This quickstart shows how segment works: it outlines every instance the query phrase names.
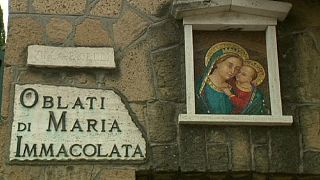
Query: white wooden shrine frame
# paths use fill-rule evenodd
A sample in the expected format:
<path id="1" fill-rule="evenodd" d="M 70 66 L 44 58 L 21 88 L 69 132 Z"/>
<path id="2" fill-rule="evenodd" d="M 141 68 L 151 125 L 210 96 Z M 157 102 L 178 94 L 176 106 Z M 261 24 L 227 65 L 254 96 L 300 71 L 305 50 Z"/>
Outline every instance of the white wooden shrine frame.
<path id="1" fill-rule="evenodd" d="M 185 58 L 186 80 L 186 96 L 187 114 L 179 114 L 179 124 L 199 124 L 222 125 L 244 125 L 267 126 L 276 126 L 291 125 L 293 121 L 292 116 L 283 116 L 282 111 L 279 73 L 278 60 L 277 45 L 276 32 L 277 18 L 245 14 L 237 12 L 221 12 L 223 13 L 218 13 L 186 17 L 183 19 L 185 42 Z M 193 30 L 202 30 L 217 31 L 224 30 L 227 29 L 240 29 L 243 31 L 265 31 L 266 37 L 266 48 L 267 54 L 268 74 L 270 95 L 271 111 L 271 115 L 226 115 L 204 114 L 195 114 L 195 94 L 194 77 L 193 34 Z"/>

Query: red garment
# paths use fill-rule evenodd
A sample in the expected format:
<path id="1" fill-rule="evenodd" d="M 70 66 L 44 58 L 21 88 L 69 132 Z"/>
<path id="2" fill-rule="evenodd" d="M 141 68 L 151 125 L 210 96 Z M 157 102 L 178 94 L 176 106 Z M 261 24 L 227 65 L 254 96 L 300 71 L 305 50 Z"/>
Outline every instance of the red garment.
<path id="1" fill-rule="evenodd" d="M 234 105 L 233 114 L 239 114 L 245 109 L 249 102 L 251 97 L 252 92 L 246 92 L 242 91 L 235 86 L 234 87 L 234 94 L 236 95 L 230 98 L 233 105 Z"/>

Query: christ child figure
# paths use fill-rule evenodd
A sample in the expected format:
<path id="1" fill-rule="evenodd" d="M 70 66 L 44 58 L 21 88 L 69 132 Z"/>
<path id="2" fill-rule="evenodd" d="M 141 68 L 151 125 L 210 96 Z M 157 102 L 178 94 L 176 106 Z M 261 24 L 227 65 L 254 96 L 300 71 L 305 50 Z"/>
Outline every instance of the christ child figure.
<path id="1" fill-rule="evenodd" d="M 232 88 L 224 88 L 223 90 L 225 94 L 229 96 L 233 106 L 233 110 L 232 114 L 240 114 L 257 115 L 266 114 L 266 110 L 264 102 L 264 97 L 262 92 L 255 87 L 261 83 L 265 77 L 265 73 L 263 68 L 258 62 L 251 60 L 245 60 L 243 65 L 240 69 L 239 73 L 235 77 L 230 83 Z"/>

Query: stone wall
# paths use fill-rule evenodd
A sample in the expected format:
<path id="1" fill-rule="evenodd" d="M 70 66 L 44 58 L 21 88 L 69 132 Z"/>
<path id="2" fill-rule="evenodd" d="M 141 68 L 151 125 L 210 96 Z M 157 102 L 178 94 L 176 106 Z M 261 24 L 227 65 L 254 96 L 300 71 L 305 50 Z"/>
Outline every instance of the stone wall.
<path id="1" fill-rule="evenodd" d="M 286 21 L 280 24 L 278 37 L 279 45 L 279 56 L 282 97 L 286 113 L 292 113 L 294 116 L 294 128 L 289 131 L 297 136 L 296 141 L 300 143 L 296 148 L 299 152 L 299 157 L 295 161 L 299 166 L 299 173 L 320 174 L 320 129 L 320 85 L 319 81 L 320 55 L 320 23 L 317 19 L 319 14 L 320 2 L 311 0 L 303 1 L 295 1 L 291 0 L 287 2 L 293 3 L 293 8 Z M 282 148 L 289 149 L 295 149 L 287 145 Z M 294 154 L 290 154 L 291 160 Z M 294 141 L 290 138 L 291 143 Z"/>
<path id="2" fill-rule="evenodd" d="M 320 85 L 319 81 L 320 29 L 319 17 L 320 2 L 315 0 L 286 0 L 294 5 L 287 19 L 278 25 L 279 60 L 284 114 L 293 115 L 295 123 L 289 127 L 266 127 L 182 126 L 177 123 L 178 113 L 185 113 L 184 50 L 184 43 L 182 22 L 174 19 L 168 14 L 172 0 L 46 0 L 11 0 L 10 7 L 9 33 L 6 50 L 2 107 L 2 119 L 0 127 L 0 179 L 107 179 L 111 177 L 132 178 L 132 172 L 136 171 L 138 179 L 222 179 L 226 178 L 245 179 L 295 179 L 320 178 Z M 112 88 L 118 89 L 125 97 L 148 137 L 148 159 L 146 163 L 130 165 L 118 163 L 70 162 L 62 164 L 47 163 L 35 165 L 31 162 L 20 165 L 9 164 L 8 159 L 12 117 L 14 83 L 34 83 L 103 89 Z M 115 47 L 116 70 L 59 68 L 35 68 L 26 66 L 27 46 L 35 44 L 65 47 L 87 46 L 92 47 Z M 120 169 L 128 170 L 123 173 Z"/>

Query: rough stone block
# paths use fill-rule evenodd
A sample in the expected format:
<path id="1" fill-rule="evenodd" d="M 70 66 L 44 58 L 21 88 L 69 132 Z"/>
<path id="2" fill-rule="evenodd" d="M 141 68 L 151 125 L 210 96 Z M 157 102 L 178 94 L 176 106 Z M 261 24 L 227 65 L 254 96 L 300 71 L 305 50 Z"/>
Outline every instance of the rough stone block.
<path id="1" fill-rule="evenodd" d="M 176 52 L 180 52 L 180 46 L 176 46 L 178 47 L 171 48 L 167 50 L 156 52 L 152 54 L 152 59 L 153 63 L 152 63 L 155 76 L 156 80 L 157 88 L 159 91 L 158 93 L 161 100 L 175 101 L 179 101 L 179 102 L 183 101 L 183 95 L 182 84 L 180 67 L 181 67 L 180 55 Z"/>
<path id="2" fill-rule="evenodd" d="M 86 7 L 86 0 L 67 0 L 69 1 L 61 0 L 45 0 L 47 1 L 39 0 L 34 0 L 32 4 L 35 10 L 35 12 L 45 14 L 57 14 L 76 15 L 83 15 Z"/>
<path id="3" fill-rule="evenodd" d="M 118 16 L 120 13 L 122 5 L 122 1 L 116 0 L 100 0 L 92 9 L 90 12 L 91 15 L 98 16 L 114 18 Z"/>
<path id="4" fill-rule="evenodd" d="M 28 0 L 10 0 L 9 3 L 9 9 L 10 13 L 23 12 L 28 12 Z"/>
<path id="5" fill-rule="evenodd" d="M 118 89 L 123 95 L 125 95 L 129 102 L 136 101 L 143 101 L 150 100 L 154 98 L 154 89 L 153 85 L 151 69 L 149 59 L 149 50 L 147 44 L 142 42 L 126 50 L 119 64 L 120 72 L 112 74 L 105 78 L 105 84 L 109 87 L 114 87 Z"/>
<path id="6" fill-rule="evenodd" d="M 11 87 L 12 82 L 13 84 L 14 75 L 14 71 L 12 67 L 6 67 L 5 66 L 3 75 L 2 94 L 2 98 L 1 111 L 1 115 L 5 118 L 7 118 L 10 112 L 10 100 L 12 96 L 10 93 L 12 88 Z"/>
<path id="7" fill-rule="evenodd" d="M 37 83 L 41 84 L 50 83 L 60 83 L 62 82 L 59 77 L 60 76 L 59 72 L 54 70 L 48 71 L 36 69 L 31 68 L 31 69 L 25 71 L 21 71 L 18 75 L 17 82 L 25 84 L 26 83 Z"/>
<path id="8" fill-rule="evenodd" d="M 228 171 L 229 155 L 228 146 L 225 144 L 209 144 L 207 145 L 208 161 L 208 168 L 210 172 L 226 172 Z"/>
<path id="9" fill-rule="evenodd" d="M 254 168 L 256 172 L 265 173 L 269 172 L 268 171 L 269 163 L 269 156 L 268 145 L 263 145 L 261 146 L 255 146 L 254 149 Z"/>
<path id="10" fill-rule="evenodd" d="M 211 179 L 209 180 L 226 180 L 227 179 L 227 175 L 225 174 L 217 174 L 213 173 L 215 174 L 210 174 L 207 176 Z"/>
<path id="11" fill-rule="evenodd" d="M 175 104 L 167 102 L 162 102 L 156 101 L 158 102 L 148 103 L 147 105 L 148 127 L 148 129 L 149 141 L 154 142 L 160 143 L 167 142 L 173 142 L 175 141 L 177 132 L 176 131 L 177 126 L 176 123 L 176 112 L 175 114 L 176 109 Z"/>
<path id="12" fill-rule="evenodd" d="M 308 27 L 319 27 L 320 25 L 320 21 L 318 21 L 318 17 L 320 5 L 319 1 L 310 0 L 304 1 L 289 0 L 288 2 L 291 2 L 293 5 L 288 16 L 285 21 L 279 23 L 279 28 L 280 32 L 279 35 L 281 36 L 284 34 L 291 34 L 291 33 L 305 29 Z"/>
<path id="13" fill-rule="evenodd" d="M 162 145 L 160 146 L 153 146 L 152 149 L 152 155 L 153 159 L 152 167 L 154 167 L 156 171 L 177 171 L 179 168 L 179 157 L 178 146 L 176 145 Z"/>
<path id="14" fill-rule="evenodd" d="M 207 139 L 207 143 L 227 143 L 227 135 L 225 129 L 226 128 L 215 127 L 211 127 L 207 129 L 206 134 Z"/>
<path id="15" fill-rule="evenodd" d="M 164 47 L 168 47 L 173 45 L 178 44 L 182 41 L 183 41 L 183 30 L 176 21 L 171 20 L 168 20 L 153 24 L 148 28 L 147 33 L 147 40 L 150 44 L 152 50 Z"/>
<path id="16" fill-rule="evenodd" d="M 130 106 L 133 112 L 137 117 L 139 121 L 145 121 L 146 119 L 147 110 L 147 106 L 144 104 L 131 103 Z"/>
<path id="17" fill-rule="evenodd" d="M 283 102 L 282 105 L 283 115 L 288 115 L 293 117 L 293 123 L 298 123 L 299 125 L 297 111 L 297 106 L 298 108 L 299 104 L 293 103 L 289 103 Z"/>
<path id="18" fill-rule="evenodd" d="M 183 100 L 179 100 L 183 98 L 181 98 L 181 94 L 178 89 L 178 92 L 176 87 L 165 87 L 163 88 L 159 88 L 159 92 L 160 96 L 159 99 L 164 100 L 172 101 L 176 101 L 180 102 Z"/>
<path id="19" fill-rule="evenodd" d="M 146 104 L 130 103 L 130 106 L 133 112 L 137 118 L 141 126 L 146 130 L 147 113 L 147 106 Z"/>
<path id="20" fill-rule="evenodd" d="M 60 73 L 59 77 L 59 81 L 61 81 L 61 84 L 67 85 L 71 85 L 77 87 L 85 87 L 96 88 L 97 86 L 96 79 L 93 73 L 83 72 L 79 72 L 79 70 L 75 69 L 71 69 L 67 71 L 69 72 L 64 72 Z M 93 71 L 95 71 L 94 69 Z"/>
<path id="21" fill-rule="evenodd" d="M 299 142 L 298 127 L 292 126 L 294 127 L 276 127 L 271 129 L 271 157 L 269 167 L 269 172 L 294 173 L 295 173 L 299 172 L 300 152 L 299 146 Z"/>
<path id="22" fill-rule="evenodd" d="M 67 39 L 72 30 L 72 24 L 68 21 L 64 19 L 52 18 L 49 23 L 46 27 L 46 30 L 48 38 L 49 41 L 54 44 L 63 44 Z"/>
<path id="23" fill-rule="evenodd" d="M 297 180 L 315 180 L 320 179 L 320 176 L 318 175 L 303 175 L 299 177 L 297 177 Z"/>
<path id="24" fill-rule="evenodd" d="M 268 176 L 267 175 L 254 173 L 252 176 L 252 180 L 268 180 Z"/>
<path id="25" fill-rule="evenodd" d="M 16 82 L 24 84 L 28 83 L 33 84 L 31 83 L 44 84 L 55 84 L 66 85 L 70 85 L 78 87 L 84 87 L 96 88 L 97 86 L 95 78 L 92 74 L 93 73 L 83 72 L 79 72 L 79 70 L 75 69 L 71 69 L 66 72 L 61 72 L 61 70 L 53 69 L 41 68 L 43 69 L 35 68 L 29 68 L 28 70 L 22 71 L 18 74 L 18 78 Z"/>
<path id="26" fill-rule="evenodd" d="M 172 0 L 152 0 L 154 1 L 146 0 L 129 0 L 129 3 L 143 12 L 148 15 L 152 15 L 158 17 L 160 17 L 166 15 L 168 12 L 169 8 L 168 8 L 171 4 Z"/>
<path id="27" fill-rule="evenodd" d="M 140 174 L 138 171 L 139 174 L 136 175 L 136 180 L 149 180 L 149 176 L 150 177 L 152 176 L 146 173 Z M 167 179 L 169 179 L 168 177 Z"/>
<path id="28" fill-rule="evenodd" d="M 295 180 L 295 177 L 293 176 L 288 175 L 274 174 L 276 175 L 271 175 L 269 178 L 269 180 Z"/>
<path id="29" fill-rule="evenodd" d="M 252 143 L 255 144 L 267 144 L 268 142 L 268 134 L 269 128 L 261 127 L 255 127 L 251 128 L 251 133 Z"/>
<path id="30" fill-rule="evenodd" d="M 279 47 L 281 47 L 279 53 L 283 59 L 280 59 L 280 65 L 282 92 L 283 97 L 285 101 L 292 102 L 314 102 L 318 104 L 320 95 L 320 84 L 317 77 L 319 66 L 320 68 L 320 62 L 317 57 L 319 57 L 320 53 L 318 49 L 319 45 L 320 37 L 320 28 L 312 28 L 300 33 L 280 38 L 280 43 Z"/>
<path id="31" fill-rule="evenodd" d="M 48 179 L 53 179 L 66 180 L 75 179 L 82 180 L 89 179 L 94 177 L 95 178 L 99 177 L 100 171 L 102 176 L 104 171 L 103 172 L 102 168 L 96 165 L 87 165 L 71 166 L 65 165 L 63 166 L 47 166 L 44 171 L 45 176 L 44 177 Z M 87 170 L 90 169 L 90 171 Z"/>
<path id="32" fill-rule="evenodd" d="M 9 26 L 10 28 L 7 39 L 6 48 L 5 63 L 9 65 L 24 65 L 26 62 L 27 53 L 26 53 L 28 45 L 37 44 L 44 44 L 45 29 L 39 22 L 31 18 L 11 18 L 9 22 Z"/>
<path id="33" fill-rule="evenodd" d="M 198 127 L 193 127 L 189 126 L 185 125 L 187 126 L 180 126 L 180 162 L 181 170 L 182 172 L 193 171 L 204 171 L 207 169 L 206 158 L 206 147 L 205 136 L 205 132 L 204 128 Z"/>
<path id="34" fill-rule="evenodd" d="M 295 53 L 296 50 L 294 46 L 297 36 L 295 35 L 287 35 L 289 36 L 282 37 L 278 37 L 278 43 L 279 51 L 278 51 L 280 79 L 281 96 L 283 101 L 286 102 L 297 102 L 300 97 L 298 97 L 298 93 L 297 92 L 298 86 L 300 86 L 298 83 L 298 73 L 297 64 L 295 64 L 299 61 L 296 56 Z"/>
<path id="35" fill-rule="evenodd" d="M 320 152 L 320 135 L 319 131 L 320 121 L 320 106 L 305 106 L 300 108 L 299 113 L 299 121 L 301 125 L 301 131 L 302 133 L 304 150 L 319 150 Z"/>
<path id="36" fill-rule="evenodd" d="M 11 132 L 11 124 L 10 119 L 8 119 L 4 117 L 2 117 L 0 124 L 0 139 L 1 137 L 2 141 L 0 141 L 0 161 L 3 162 L 7 161 L 8 151 L 8 144 L 10 144 L 10 139 L 8 136 Z M 1 164 L 0 171 L 2 173 L 10 171 L 6 166 L 2 165 Z M 1 174 L 0 177 L 3 175 L 5 174 Z M 13 169 L 12 171 L 14 171 Z"/>
<path id="37" fill-rule="evenodd" d="M 177 174 L 161 173 L 157 174 L 155 174 L 152 179 L 155 180 L 175 180 L 179 179 Z M 138 178 L 137 180 L 139 180 Z M 146 178 L 145 180 L 147 180 Z"/>
<path id="38" fill-rule="evenodd" d="M 34 166 L 34 167 L 31 168 L 31 167 L 28 168 L 24 167 L 6 168 L 2 171 L 5 178 L 3 179 L 5 180 L 10 179 L 8 180 L 15 179 L 13 180 L 28 179 L 43 179 L 45 178 L 44 173 L 43 174 L 45 168 L 40 166 L 38 167 Z"/>
<path id="39" fill-rule="evenodd" d="M 231 144 L 231 154 L 232 170 L 235 171 L 249 171 L 251 168 L 251 157 L 250 144 L 249 129 L 245 128 L 239 128 L 233 127 L 227 129 L 227 133 L 229 137 Z"/>
<path id="40" fill-rule="evenodd" d="M 76 32 L 74 41 L 75 45 L 80 46 L 86 46 L 97 47 L 106 46 L 104 47 L 112 46 L 112 41 L 109 34 L 104 28 L 105 28 L 101 22 L 102 21 L 91 19 L 85 19 L 83 22 L 76 27 Z"/>
<path id="41" fill-rule="evenodd" d="M 249 174 L 245 172 L 233 172 L 235 173 L 229 173 L 231 174 L 227 177 L 230 179 L 239 180 L 246 180 L 251 178 L 251 174 Z"/>
<path id="42" fill-rule="evenodd" d="M 138 15 L 132 11 L 126 11 L 125 14 L 121 16 L 118 20 L 113 26 L 113 28 L 115 43 L 119 48 L 123 48 L 127 46 L 137 39 L 145 32 L 147 27 L 150 23 L 148 22 Z"/>
<path id="43" fill-rule="evenodd" d="M 186 104 L 185 103 L 181 103 L 177 105 L 177 112 L 178 116 L 180 114 L 186 114 Z"/>
<path id="44" fill-rule="evenodd" d="M 320 92 L 320 85 L 318 77 L 317 79 L 318 71 L 320 66 L 320 62 L 318 58 L 315 58 L 320 56 L 319 48 L 320 36 L 320 28 L 312 29 L 296 39 L 297 40 L 296 44 L 297 52 L 296 50 L 298 61 L 297 67 L 299 78 L 298 84 L 299 83 L 303 84 L 298 89 L 298 94 L 301 95 L 301 100 L 304 102 L 319 102 Z"/>
<path id="45" fill-rule="evenodd" d="M 186 173 L 181 175 L 181 179 L 186 180 L 209 180 L 211 178 L 208 174 L 204 173 L 198 173 L 192 172 L 194 173 Z M 216 180 L 215 178 L 214 180 Z"/>
<path id="46" fill-rule="evenodd" d="M 129 170 L 125 170 L 111 169 L 104 169 L 99 176 L 100 176 L 100 180 L 131 180 L 135 180 L 135 171 L 133 169 Z"/>
<path id="47" fill-rule="evenodd" d="M 303 158 L 304 168 L 304 173 L 313 174 L 320 174 L 320 152 L 311 151 L 307 151 L 306 153 L 305 151 Z"/>

